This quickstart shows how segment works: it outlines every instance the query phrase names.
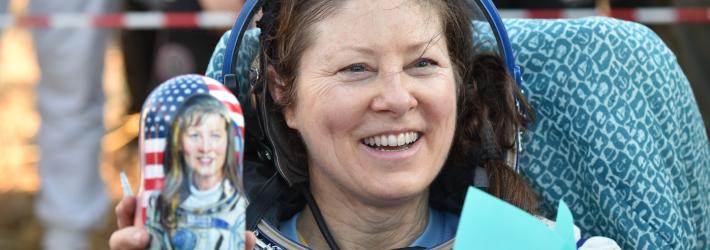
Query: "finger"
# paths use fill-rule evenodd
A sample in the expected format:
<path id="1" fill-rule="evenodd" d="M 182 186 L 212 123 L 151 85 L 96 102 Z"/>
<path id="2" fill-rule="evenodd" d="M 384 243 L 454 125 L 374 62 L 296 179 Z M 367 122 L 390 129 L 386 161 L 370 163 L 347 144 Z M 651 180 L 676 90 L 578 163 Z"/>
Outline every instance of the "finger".
<path id="1" fill-rule="evenodd" d="M 148 243 L 149 235 L 145 229 L 136 227 L 126 227 L 126 228 L 116 231 L 110 236 L 109 243 L 110 249 L 115 250 L 126 250 L 141 249 L 145 249 Z"/>
<path id="2" fill-rule="evenodd" d="M 256 242 L 256 237 L 254 233 L 250 231 L 246 231 L 245 234 L 246 234 L 245 241 L 245 250 L 250 250 L 254 249 Z"/>
<path id="3" fill-rule="evenodd" d="M 136 198 L 133 196 L 129 196 L 122 199 L 115 208 L 115 212 L 117 217 L 117 222 L 119 230 L 120 229 L 133 225 L 135 211 L 136 205 Z"/>

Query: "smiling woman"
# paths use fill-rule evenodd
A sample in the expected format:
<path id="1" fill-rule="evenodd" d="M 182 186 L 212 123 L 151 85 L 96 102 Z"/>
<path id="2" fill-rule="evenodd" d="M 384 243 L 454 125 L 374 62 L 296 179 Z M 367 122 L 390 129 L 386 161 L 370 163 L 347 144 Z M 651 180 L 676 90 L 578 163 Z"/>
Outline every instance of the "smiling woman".
<path id="1" fill-rule="evenodd" d="M 371 247 L 406 246 L 417 238 L 427 225 L 428 201 L 428 187 L 442 168 L 452 143 L 456 118 L 456 86 L 454 73 L 444 39 L 440 39 L 441 26 L 434 9 L 426 9 L 413 3 L 348 1 L 335 14 L 314 25 L 311 32 L 319 35 L 302 54 L 298 74 L 293 82 L 289 82 L 295 93 L 295 101 L 283 106 L 286 123 L 301 136 L 308 152 L 308 172 L 310 189 L 325 218 L 336 235 L 351 235 L 356 242 L 377 242 L 385 244 Z M 307 206 L 304 211 L 293 216 L 297 231 L 314 249 L 327 247 L 320 239 L 320 234 Z M 411 227 L 405 234 L 395 233 L 400 222 Z M 409 36 L 394 35 L 397 30 L 412 31 Z M 287 220 L 282 228 L 290 225 Z M 277 102 L 285 97 L 277 96 Z M 347 217 L 353 220 L 339 220 Z"/>
<path id="2" fill-rule="evenodd" d="M 454 234 L 465 187 L 471 184 L 474 166 L 485 166 L 491 175 L 491 192 L 531 212 L 535 206 L 534 195 L 521 178 L 504 164 L 500 152 L 513 146 L 513 141 L 507 134 L 515 126 L 524 126 L 526 122 L 516 110 L 512 96 L 518 93 L 499 60 L 489 56 L 475 60 L 469 20 L 462 1 L 281 1 L 265 3 L 261 37 L 268 90 L 275 106 L 266 110 L 270 119 L 267 129 L 275 139 L 276 149 L 283 148 L 279 165 L 287 181 L 296 186 L 306 185 L 320 211 L 313 211 L 313 206 L 304 206 L 301 211 L 283 211 L 279 229 L 292 240 L 316 249 L 333 248 L 332 243 L 327 243 L 317 222 L 321 215 L 328 230 L 340 247 L 348 249 L 377 249 L 412 246 L 431 248 L 450 240 Z M 481 153 L 483 145 L 496 151 Z M 479 93 L 485 93 L 489 98 L 481 99 Z"/>

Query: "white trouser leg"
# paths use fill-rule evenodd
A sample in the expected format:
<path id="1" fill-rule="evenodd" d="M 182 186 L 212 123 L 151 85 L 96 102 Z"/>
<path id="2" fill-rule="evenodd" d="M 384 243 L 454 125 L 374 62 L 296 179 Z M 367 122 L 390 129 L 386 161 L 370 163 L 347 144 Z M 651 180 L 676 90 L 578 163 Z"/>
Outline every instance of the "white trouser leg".
<path id="1" fill-rule="evenodd" d="M 100 142 L 104 131 L 103 122 L 103 111 L 104 98 L 102 88 L 102 79 L 107 31 L 96 29 L 38 29 L 33 32 L 34 42 L 41 74 L 41 79 L 37 89 L 37 100 L 41 121 L 41 125 L 38 140 L 40 151 L 39 171 L 41 186 L 36 205 L 36 212 L 45 227 L 44 249 L 89 249 L 85 233 L 94 226 L 102 222 L 109 205 L 109 199 L 99 173 L 99 164 Z M 42 14 L 68 12 L 84 12 L 95 13 L 106 12 L 106 0 L 32 0 L 30 7 L 33 14 Z"/>
<path id="2" fill-rule="evenodd" d="M 0 14 L 6 14 L 9 1 L 10 0 L 0 0 Z"/>
<path id="3" fill-rule="evenodd" d="M 9 0 L 0 0 L 0 15 L 4 15 L 8 14 L 7 12 Z M 2 36 L 3 29 L 1 26 L 0 29 L 0 39 Z"/>

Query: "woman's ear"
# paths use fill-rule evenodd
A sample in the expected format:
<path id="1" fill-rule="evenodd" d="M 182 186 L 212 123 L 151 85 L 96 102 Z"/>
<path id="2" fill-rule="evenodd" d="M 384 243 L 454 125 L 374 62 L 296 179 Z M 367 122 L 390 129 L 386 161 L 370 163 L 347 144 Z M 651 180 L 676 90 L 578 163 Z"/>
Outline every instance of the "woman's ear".
<path id="1" fill-rule="evenodd" d="M 278 75 L 272 65 L 267 66 L 267 84 L 268 90 L 273 100 L 277 103 L 283 105 L 285 97 L 285 84 L 281 77 Z"/>
<path id="2" fill-rule="evenodd" d="M 267 68 L 267 85 L 269 93 L 274 101 L 279 105 L 283 106 L 282 112 L 286 121 L 287 125 L 292 128 L 295 128 L 294 114 L 292 106 L 286 99 L 288 98 L 286 95 L 286 85 L 282 78 L 278 74 L 275 70 L 271 64 Z"/>

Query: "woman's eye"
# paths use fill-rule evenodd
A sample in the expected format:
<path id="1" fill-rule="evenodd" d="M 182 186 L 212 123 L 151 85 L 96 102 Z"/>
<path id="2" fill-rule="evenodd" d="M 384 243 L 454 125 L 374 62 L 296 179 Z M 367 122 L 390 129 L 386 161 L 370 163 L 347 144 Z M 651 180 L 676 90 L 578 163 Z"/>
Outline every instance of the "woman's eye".
<path id="1" fill-rule="evenodd" d="M 420 58 L 412 64 L 410 64 L 410 66 L 407 70 L 411 75 L 416 76 L 424 76 L 429 75 L 436 72 L 436 66 L 439 64 L 435 61 L 430 59 L 424 58 Z"/>
<path id="2" fill-rule="evenodd" d="M 364 64 L 360 63 L 356 63 L 358 64 L 353 64 L 341 69 L 341 71 L 358 73 L 360 72 L 364 72 L 368 69 L 367 68 Z"/>
<path id="3" fill-rule="evenodd" d="M 347 66 L 339 70 L 338 73 L 343 81 L 351 82 L 352 81 L 358 81 L 367 79 L 375 74 L 375 70 L 363 63 L 356 63 Z"/>
<path id="4" fill-rule="evenodd" d="M 414 66 L 417 67 L 426 67 L 436 65 L 436 64 L 437 63 L 430 59 L 423 58 L 417 61 L 416 61 Z"/>

